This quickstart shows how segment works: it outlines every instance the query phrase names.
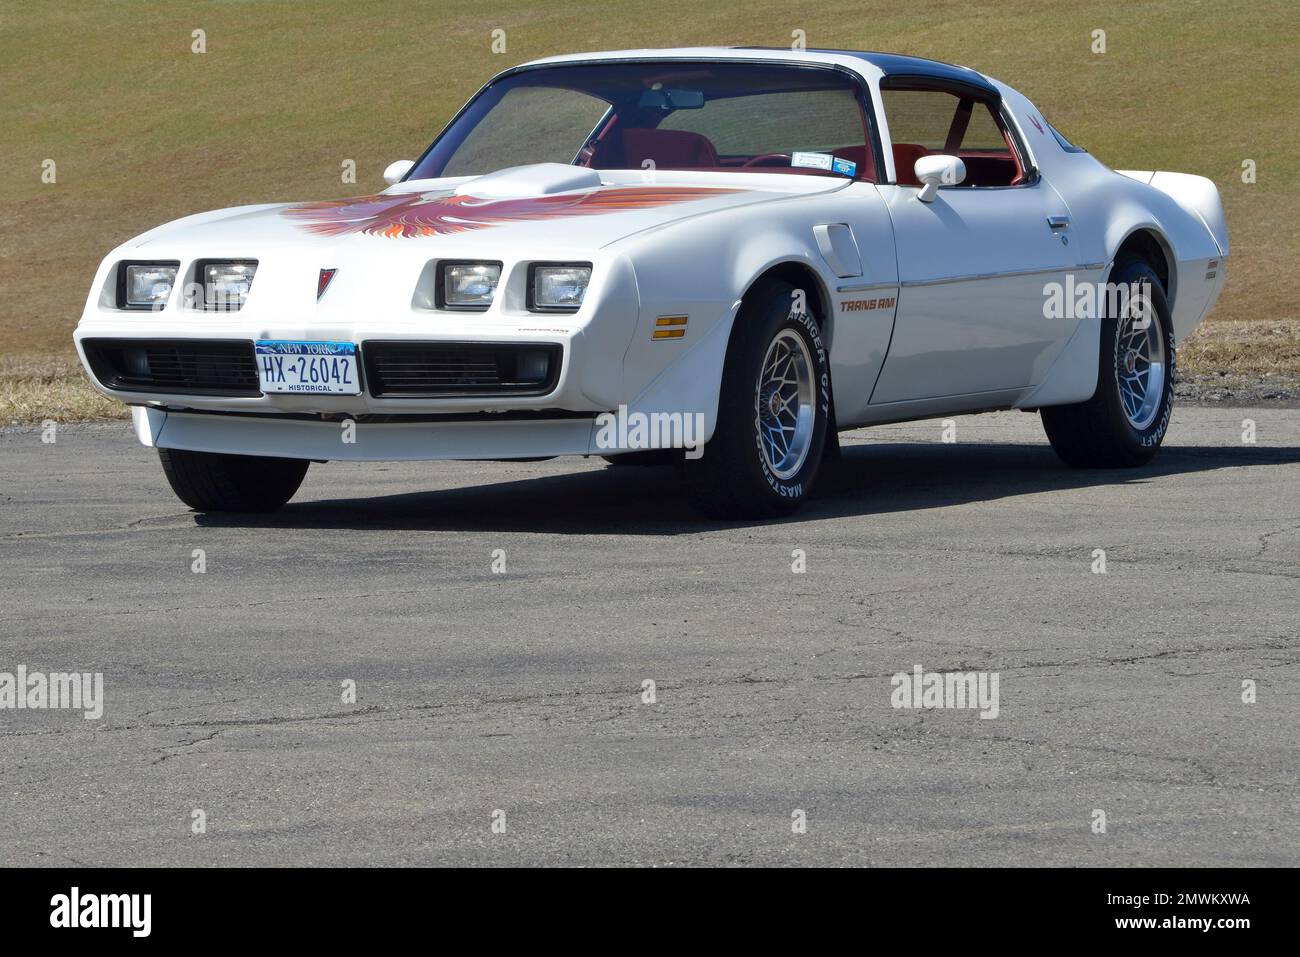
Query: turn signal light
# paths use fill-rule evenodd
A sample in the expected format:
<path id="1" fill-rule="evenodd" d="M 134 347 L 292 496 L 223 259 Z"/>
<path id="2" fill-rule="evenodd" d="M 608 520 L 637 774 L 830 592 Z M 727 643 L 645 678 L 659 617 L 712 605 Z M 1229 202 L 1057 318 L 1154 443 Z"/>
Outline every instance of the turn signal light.
<path id="1" fill-rule="evenodd" d="M 666 339 L 678 339 L 684 337 L 688 320 L 688 316 L 681 315 L 677 316 L 661 316 L 656 319 L 656 328 L 652 334 L 652 338 L 657 340 Z"/>

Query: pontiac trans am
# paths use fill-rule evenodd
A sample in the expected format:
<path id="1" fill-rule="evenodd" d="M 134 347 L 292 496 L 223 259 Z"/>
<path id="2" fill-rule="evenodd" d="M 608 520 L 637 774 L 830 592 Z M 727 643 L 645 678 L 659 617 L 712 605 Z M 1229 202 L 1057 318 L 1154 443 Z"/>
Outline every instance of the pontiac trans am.
<path id="1" fill-rule="evenodd" d="M 758 516 L 788 512 L 809 494 L 822 461 L 838 449 L 837 430 L 994 408 L 1038 411 L 1053 449 L 1072 467 L 1140 467 L 1157 451 L 1170 421 L 1176 349 L 1216 302 L 1229 249 L 1219 192 L 1207 178 L 1171 172 L 1113 171 L 1060 134 L 1020 92 L 971 69 L 910 57 L 864 52 L 727 48 L 616 52 L 549 58 L 507 70 L 484 85 L 417 160 L 392 163 L 383 192 L 351 198 L 233 208 L 189 216 L 147 232 L 111 251 L 97 273 L 74 341 L 97 389 L 130 405 L 139 441 L 156 448 L 175 494 L 195 510 L 275 510 L 291 499 L 313 460 L 523 459 L 600 454 L 616 465 L 673 461 L 696 499 L 710 513 Z"/>

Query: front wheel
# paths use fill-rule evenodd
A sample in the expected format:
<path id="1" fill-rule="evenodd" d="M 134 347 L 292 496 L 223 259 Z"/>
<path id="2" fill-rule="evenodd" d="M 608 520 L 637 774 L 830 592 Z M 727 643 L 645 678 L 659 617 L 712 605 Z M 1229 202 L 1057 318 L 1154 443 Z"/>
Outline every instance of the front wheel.
<path id="1" fill-rule="evenodd" d="M 1101 325 L 1101 342 L 1097 388 L 1092 398 L 1084 403 L 1041 408 L 1040 415 L 1052 447 L 1063 461 L 1076 468 L 1116 468 L 1141 466 L 1149 462 L 1159 448 L 1169 425 L 1173 402 L 1175 351 L 1171 313 L 1157 274 L 1144 260 L 1129 260 L 1116 265 L 1109 289 L 1118 291 Z"/>
<path id="2" fill-rule="evenodd" d="M 814 315 L 796 305 L 807 299 L 788 283 L 773 281 L 751 292 L 737 319 L 725 362 L 715 431 L 698 459 L 682 461 L 698 505 L 705 513 L 722 517 L 769 517 L 793 512 L 810 492 L 821 461 L 830 414 L 831 392 L 827 351 Z"/>
<path id="3" fill-rule="evenodd" d="M 306 460 L 224 454 L 160 448 L 158 452 L 166 476 L 174 492 L 184 503 L 197 511 L 212 512 L 266 512 L 278 510 L 295 494 L 302 482 L 310 463 Z"/>

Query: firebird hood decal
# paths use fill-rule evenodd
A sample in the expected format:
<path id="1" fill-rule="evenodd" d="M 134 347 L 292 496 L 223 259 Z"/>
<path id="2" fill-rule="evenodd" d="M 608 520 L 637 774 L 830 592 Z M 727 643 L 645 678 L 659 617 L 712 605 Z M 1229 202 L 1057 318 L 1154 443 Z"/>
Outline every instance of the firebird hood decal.
<path id="1" fill-rule="evenodd" d="M 490 200 L 448 193 L 383 194 L 294 205 L 281 212 L 309 232 L 325 236 L 364 234 L 394 238 L 445 235 L 509 224 L 646 209 L 739 192 L 728 188 L 694 187 L 626 187 L 601 189 L 582 193 Z"/>

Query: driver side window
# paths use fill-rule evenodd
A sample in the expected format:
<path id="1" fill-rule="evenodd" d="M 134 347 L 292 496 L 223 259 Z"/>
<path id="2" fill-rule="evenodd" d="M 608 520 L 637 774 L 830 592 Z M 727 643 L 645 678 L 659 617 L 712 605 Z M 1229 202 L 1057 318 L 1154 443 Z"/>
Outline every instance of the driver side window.
<path id="1" fill-rule="evenodd" d="M 933 154 L 953 155 L 962 159 L 967 171 L 962 187 L 1005 187 L 1025 183 L 1025 168 L 1016 149 L 1014 139 L 995 104 L 970 92 L 937 87 L 929 88 L 917 83 L 910 83 L 906 86 L 883 88 L 881 92 L 892 142 L 898 185 L 920 186 L 913 169 L 916 159 Z"/>

